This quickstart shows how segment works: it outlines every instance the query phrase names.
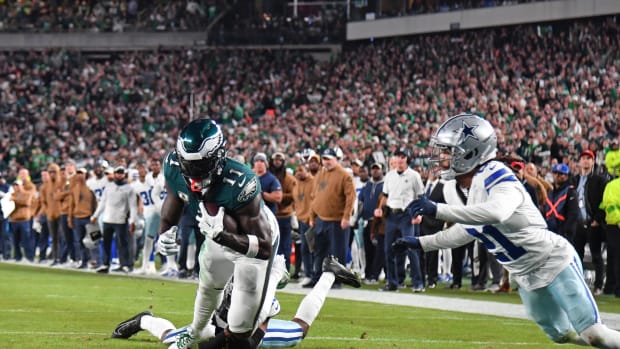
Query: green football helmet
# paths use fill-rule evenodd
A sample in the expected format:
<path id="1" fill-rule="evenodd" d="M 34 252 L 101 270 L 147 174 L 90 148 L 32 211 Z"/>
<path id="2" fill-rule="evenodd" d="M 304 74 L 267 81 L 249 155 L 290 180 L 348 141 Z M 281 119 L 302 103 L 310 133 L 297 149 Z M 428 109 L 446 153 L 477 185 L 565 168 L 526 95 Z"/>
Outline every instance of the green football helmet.
<path id="1" fill-rule="evenodd" d="M 213 121 L 209 119 L 198 119 L 190 122 L 182 129 L 178 137 L 175 151 L 179 162 L 181 171 L 192 191 L 198 193 L 205 194 L 211 184 L 216 177 L 221 176 L 226 163 L 226 140 L 219 126 Z"/>

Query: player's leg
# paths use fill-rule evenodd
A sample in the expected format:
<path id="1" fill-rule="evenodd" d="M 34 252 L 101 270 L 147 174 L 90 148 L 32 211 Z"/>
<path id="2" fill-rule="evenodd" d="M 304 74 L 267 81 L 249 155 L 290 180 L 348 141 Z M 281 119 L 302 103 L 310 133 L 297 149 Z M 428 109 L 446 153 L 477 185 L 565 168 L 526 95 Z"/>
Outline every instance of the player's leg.
<path id="1" fill-rule="evenodd" d="M 214 309 L 217 305 L 218 298 L 227 281 L 233 273 L 234 265 L 230 256 L 231 252 L 225 251 L 222 246 L 210 239 L 206 239 L 201 249 L 199 259 L 201 270 L 199 277 L 199 284 L 195 302 L 194 317 L 192 324 L 192 329 L 202 329 L 205 325 Z"/>
<path id="2" fill-rule="evenodd" d="M 589 345 L 600 348 L 620 348 L 620 332 L 614 331 L 603 325 L 595 300 L 583 278 L 581 270 L 581 265 L 578 259 L 577 254 L 569 266 L 564 269 L 548 287 L 550 294 L 552 294 L 555 302 L 563 309 L 573 327 L 582 338 L 571 343 Z"/>
<path id="3" fill-rule="evenodd" d="M 584 345 L 576 331 L 572 327 L 566 313 L 559 304 L 555 302 L 548 288 L 542 288 L 530 291 L 526 291 L 523 287 L 519 287 L 519 293 L 529 317 L 540 327 L 551 340 L 557 343 L 571 343 Z"/>
<path id="4" fill-rule="evenodd" d="M 240 345 L 247 342 L 247 338 L 250 337 L 257 325 L 265 303 L 271 303 L 275 291 L 273 283 L 271 288 L 273 295 L 269 291 L 269 279 L 274 261 L 277 255 L 273 252 L 269 260 L 262 260 L 255 258 L 249 258 L 245 256 L 238 256 L 235 261 L 234 274 L 235 285 L 231 297 L 231 305 L 228 317 L 228 329 L 231 334 L 229 341 L 229 346 L 241 348 Z M 269 209 L 265 208 L 262 210 L 269 223 L 272 236 L 272 251 L 277 251 L 279 244 L 279 229 L 276 218 Z"/>
<path id="5" fill-rule="evenodd" d="M 137 273 L 144 274 L 151 273 L 155 272 L 155 267 L 151 264 L 150 259 L 152 252 L 153 252 L 154 242 L 158 236 L 159 216 L 155 214 L 153 214 L 145 217 L 145 236 L 142 257 L 142 261 L 141 268 L 135 272 Z"/>
<path id="6" fill-rule="evenodd" d="M 349 270 L 332 256 L 325 258 L 323 265 L 323 273 L 313 288 L 303 299 L 298 308 L 295 316 L 292 321 L 298 323 L 301 328 L 303 333 L 302 337 L 305 337 L 311 325 L 318 315 L 323 305 L 327 295 L 335 281 L 340 282 L 358 288 L 362 285 L 358 276 Z M 270 333 L 269 328 L 271 325 L 271 320 L 263 343 L 265 343 Z M 297 332 L 293 331 L 292 336 Z"/>

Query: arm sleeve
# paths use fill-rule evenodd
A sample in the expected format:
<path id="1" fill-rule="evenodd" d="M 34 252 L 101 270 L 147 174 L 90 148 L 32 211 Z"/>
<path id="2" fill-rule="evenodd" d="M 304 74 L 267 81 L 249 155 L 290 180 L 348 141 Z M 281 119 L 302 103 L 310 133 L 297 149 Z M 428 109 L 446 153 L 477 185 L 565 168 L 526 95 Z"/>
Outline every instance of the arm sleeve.
<path id="1" fill-rule="evenodd" d="M 464 228 L 459 223 L 452 226 L 435 234 L 419 237 L 420 243 L 424 252 L 447 248 L 454 248 L 462 246 L 474 240 L 474 237 L 466 232 Z"/>
<path id="2" fill-rule="evenodd" d="M 464 206 L 441 204 L 437 204 L 437 213 L 436 218 L 450 222 L 471 224 L 474 225 L 488 225 L 500 223 L 511 217 L 515 210 L 524 200 L 523 192 L 510 183 L 493 186 L 487 201 L 477 204 Z"/>

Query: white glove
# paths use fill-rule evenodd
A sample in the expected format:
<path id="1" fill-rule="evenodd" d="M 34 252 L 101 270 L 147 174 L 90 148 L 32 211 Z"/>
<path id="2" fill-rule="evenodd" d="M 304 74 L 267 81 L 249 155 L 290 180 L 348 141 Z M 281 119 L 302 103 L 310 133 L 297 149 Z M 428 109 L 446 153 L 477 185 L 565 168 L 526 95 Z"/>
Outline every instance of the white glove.
<path id="1" fill-rule="evenodd" d="M 202 234 L 203 234 L 208 238 L 215 240 L 220 233 L 223 232 L 224 228 L 223 220 L 224 218 L 224 208 L 220 207 L 217 214 L 214 216 L 210 216 L 205 207 L 202 201 L 199 205 L 200 211 L 200 215 L 196 219 L 198 222 L 198 226 Z"/>
<path id="2" fill-rule="evenodd" d="M 177 243 L 176 239 L 178 228 L 177 226 L 173 226 L 167 230 L 167 231 L 160 235 L 157 244 L 157 251 L 161 254 L 165 256 L 175 255 L 180 251 L 180 247 Z"/>

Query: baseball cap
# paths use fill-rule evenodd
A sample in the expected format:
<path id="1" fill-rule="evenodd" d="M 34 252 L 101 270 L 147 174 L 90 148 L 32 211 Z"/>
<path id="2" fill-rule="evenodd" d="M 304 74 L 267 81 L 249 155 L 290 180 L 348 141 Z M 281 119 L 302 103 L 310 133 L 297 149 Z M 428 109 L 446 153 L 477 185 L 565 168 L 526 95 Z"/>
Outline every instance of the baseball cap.
<path id="1" fill-rule="evenodd" d="M 259 152 L 253 157 L 253 161 L 255 162 L 258 161 L 262 161 L 266 163 L 267 163 L 267 157 L 265 153 Z"/>
<path id="2" fill-rule="evenodd" d="M 87 169 L 83 167 L 80 168 L 76 170 L 78 171 L 75 172 L 80 173 L 86 174 L 87 173 Z"/>
<path id="3" fill-rule="evenodd" d="M 23 185 L 23 181 L 21 179 L 17 179 L 12 183 L 15 185 Z"/>
<path id="4" fill-rule="evenodd" d="M 321 155 L 323 158 L 327 158 L 329 159 L 333 158 L 337 158 L 337 154 L 336 153 L 333 149 L 329 148 L 328 148 L 324 150 Z"/>
<path id="5" fill-rule="evenodd" d="M 566 174 L 567 176 L 570 172 L 569 168 L 566 164 L 560 163 L 559 164 L 555 164 L 552 168 L 552 172 L 555 173 Z"/>
<path id="6" fill-rule="evenodd" d="M 363 166 L 363 162 L 360 160 L 358 159 L 356 159 L 351 162 L 351 163 L 356 165 L 360 167 Z"/>
<path id="7" fill-rule="evenodd" d="M 524 163 L 520 161 L 512 161 L 510 164 L 510 168 L 515 171 L 518 171 L 524 168 Z"/>
<path id="8" fill-rule="evenodd" d="M 284 153 L 280 152 L 276 152 L 272 154 L 271 158 L 274 159 L 279 156 L 280 157 L 283 159 L 286 159 L 286 155 L 285 157 Z"/>
<path id="9" fill-rule="evenodd" d="M 121 173 L 125 174 L 126 172 L 126 171 L 125 167 L 121 166 L 119 166 L 114 169 L 114 173 Z"/>
<path id="10" fill-rule="evenodd" d="M 595 153 L 590 150 L 585 150 L 581 152 L 580 157 L 580 158 L 584 156 L 589 156 L 593 159 L 595 159 Z"/>
<path id="11" fill-rule="evenodd" d="M 380 163 L 374 163 L 371 165 L 371 169 L 374 168 L 379 168 L 381 170 L 383 169 L 383 165 Z"/>
<path id="12" fill-rule="evenodd" d="M 111 167 L 107 167 L 106 169 L 105 167 L 104 173 L 106 174 L 110 174 L 114 173 L 114 171 Z"/>

